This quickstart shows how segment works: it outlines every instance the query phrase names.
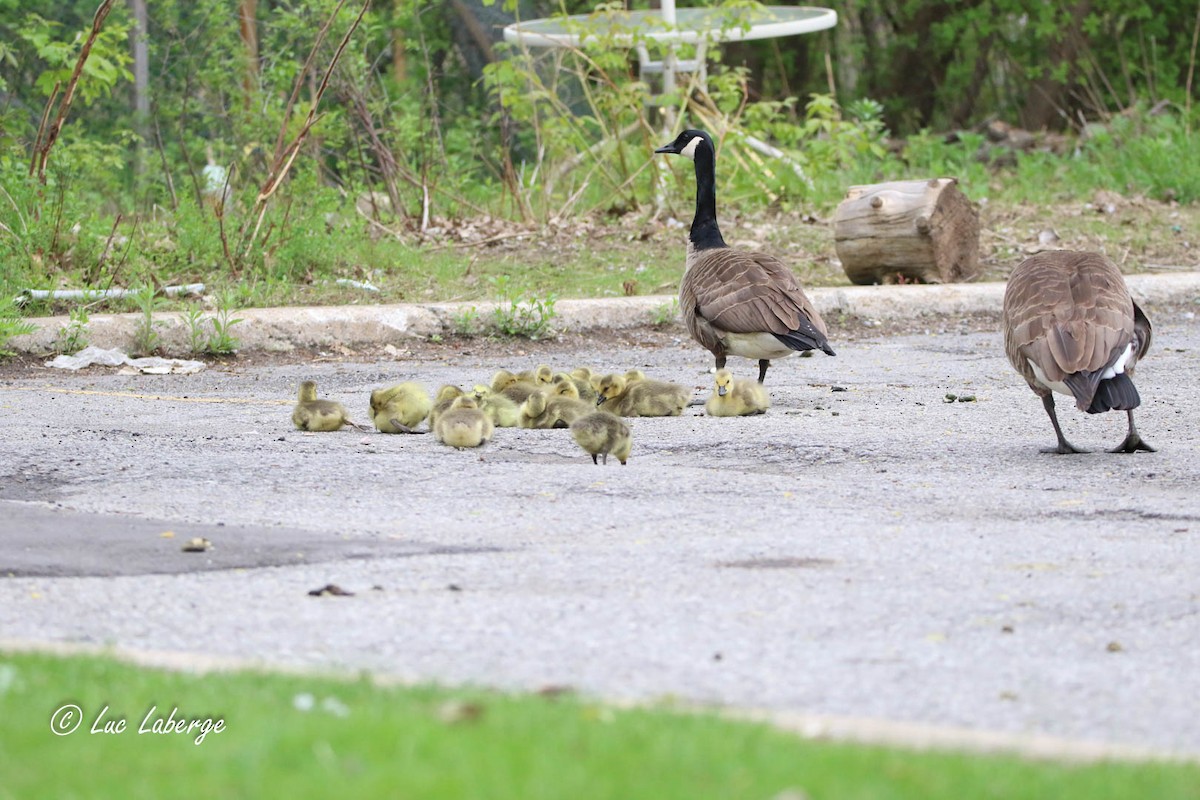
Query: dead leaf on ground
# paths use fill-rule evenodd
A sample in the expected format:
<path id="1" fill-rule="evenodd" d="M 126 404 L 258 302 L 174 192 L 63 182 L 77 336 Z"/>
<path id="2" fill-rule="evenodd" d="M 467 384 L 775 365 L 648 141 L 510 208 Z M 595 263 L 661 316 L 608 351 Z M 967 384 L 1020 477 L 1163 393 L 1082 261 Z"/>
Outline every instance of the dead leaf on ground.
<path id="1" fill-rule="evenodd" d="M 331 583 L 317 589 L 311 590 L 307 593 L 311 596 L 354 596 L 354 593 L 346 590 L 335 584 Z"/>

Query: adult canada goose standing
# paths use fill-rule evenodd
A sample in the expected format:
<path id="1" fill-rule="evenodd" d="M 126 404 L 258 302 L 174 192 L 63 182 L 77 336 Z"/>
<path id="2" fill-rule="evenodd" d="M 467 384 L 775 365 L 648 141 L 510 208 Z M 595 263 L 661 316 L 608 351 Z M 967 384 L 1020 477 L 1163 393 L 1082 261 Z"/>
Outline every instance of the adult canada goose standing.
<path id="1" fill-rule="evenodd" d="M 685 130 L 671 143 L 654 152 L 682 155 L 694 160 L 696 180 L 696 209 L 689 235 L 685 271 L 680 288 L 681 311 L 690 336 L 715 355 L 717 370 L 724 368 L 727 354 L 759 360 L 759 383 L 763 383 L 771 359 L 784 357 L 798 351 L 819 349 L 831 356 L 835 353 L 828 344 L 825 324 L 803 291 L 793 272 L 780 260 L 766 253 L 734 250 L 725 243 L 717 223 L 715 193 L 715 149 L 711 137 L 701 130 Z"/>
<path id="2" fill-rule="evenodd" d="M 1055 414 L 1054 391 L 1074 398 L 1078 409 L 1090 413 L 1125 409 L 1128 420 L 1128 433 L 1123 443 L 1111 452 L 1155 451 L 1137 434 L 1132 413 L 1141 400 L 1131 378 L 1134 365 L 1149 351 L 1152 324 L 1130 296 L 1119 269 L 1105 256 L 1090 252 L 1052 251 L 1037 254 L 1018 264 L 1008 279 L 1002 307 L 1006 355 L 1042 402 L 1057 435 L 1057 447 L 1046 450 L 1062 454 L 1083 452 L 1067 442 Z"/>

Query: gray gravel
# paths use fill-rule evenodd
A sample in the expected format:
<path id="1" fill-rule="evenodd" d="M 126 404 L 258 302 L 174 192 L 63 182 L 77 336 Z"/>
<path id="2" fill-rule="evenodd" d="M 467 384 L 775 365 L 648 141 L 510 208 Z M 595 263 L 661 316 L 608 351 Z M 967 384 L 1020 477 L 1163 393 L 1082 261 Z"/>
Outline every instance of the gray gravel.
<path id="1" fill-rule="evenodd" d="M 280 664 L 373 669 L 407 678 L 528 688 L 561 683 L 610 698 L 662 697 L 1085 739 L 1200 754 L 1200 517 L 1196 376 L 1200 361 L 1200 324 L 1180 312 L 1154 311 L 1155 347 L 1139 369 L 1139 430 L 1161 452 L 1067 457 L 1040 454 L 1055 438 L 1039 402 L 1007 364 L 996 332 L 969 330 L 834 341 L 839 356 L 777 361 L 766 380 L 774 406 L 765 417 L 716 420 L 690 408 L 681 419 L 633 419 L 634 449 L 628 466 L 595 467 L 564 431 L 502 430 L 483 451 L 454 452 L 428 437 L 292 431 L 286 401 L 307 376 L 365 420 L 368 390 L 400 378 L 471 385 L 501 366 L 633 367 L 707 391 L 711 358 L 688 341 L 652 349 L 604 341 L 504 358 L 494 355 L 232 366 L 186 377 L 27 373 L 0 382 L 0 570 L 19 573 L 0 582 L 0 636 L 249 657 Z M 1081 415 L 1064 400 L 1059 404 L 1067 438 L 1086 448 L 1113 447 L 1124 436 L 1124 415 Z M 177 546 L 189 523 L 214 542 L 211 553 L 181 555 Z M 333 581 L 355 596 L 310 598 L 306 591 Z M 753 376 L 753 364 L 734 359 L 738 374 Z"/>

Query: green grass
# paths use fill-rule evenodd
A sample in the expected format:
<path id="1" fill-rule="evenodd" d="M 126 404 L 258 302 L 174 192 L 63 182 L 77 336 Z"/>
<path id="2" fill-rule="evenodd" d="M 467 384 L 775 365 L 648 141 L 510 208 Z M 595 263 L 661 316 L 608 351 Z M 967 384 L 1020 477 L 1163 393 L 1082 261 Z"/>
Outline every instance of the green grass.
<path id="1" fill-rule="evenodd" d="M 980 798 L 1053 798 L 1059 800 L 1144 797 L 1165 800 L 1200 797 L 1200 766 L 1174 764 L 1064 766 L 1000 757 L 914 753 L 901 750 L 808 742 L 765 726 L 660 710 L 616 710 L 568 696 L 558 698 L 424 688 L 378 688 L 366 679 L 344 681 L 246 672 L 200 675 L 137 668 L 107 658 L 12 654 L 0 656 L 0 798 L 51 797 L 262 797 L 563 798 L 772 798 L 789 789 L 813 800 Z M 136 733 L 152 704 L 165 716 L 175 706 L 183 717 L 223 718 L 226 729 L 194 745 L 192 735 Z M 48 720 L 66 702 L 83 709 L 83 725 L 70 736 L 53 736 Z M 94 718 L 106 704 L 109 720 L 128 719 L 124 734 L 88 734 Z M 298 708 L 297 697 L 312 698 L 309 711 Z"/>
<path id="2" fill-rule="evenodd" d="M 536 297 L 572 298 L 674 293 L 682 270 L 684 229 L 660 224 L 672 215 L 685 223 L 690 219 L 693 185 L 687 164 L 674 164 L 666 189 L 667 208 L 655 216 L 649 205 L 613 218 L 600 213 L 537 229 L 503 220 L 505 190 L 478 186 L 495 217 L 455 218 L 448 207 L 436 206 L 432 236 L 422 238 L 414 221 L 386 216 L 372 224 L 354 209 L 359 189 L 338 190 L 323 184 L 302 167 L 269 208 L 257 243 L 243 260 L 228 256 L 214 211 L 184 194 L 175 210 L 156 205 L 149 211 L 81 168 L 56 171 L 45 188 L 14 168 L 0 177 L 0 297 L 25 289 L 128 287 L 203 282 L 212 296 L 230 296 L 233 309 L 256 306 L 499 300 L 496 281 L 508 276 L 512 289 Z M 1003 164 L 985 164 L 978 156 L 984 135 L 964 132 L 954 144 L 935 134 L 914 135 L 897 152 L 811 167 L 815 189 L 785 191 L 772 203 L 756 170 L 748 170 L 732 153 L 718 170 L 721 224 L 730 243 L 762 247 L 785 258 L 808 286 L 847 285 L 832 244 L 831 218 L 848 185 L 952 174 L 970 199 L 981 202 L 981 280 L 1001 280 L 1047 227 L 1058 231 L 1060 248 L 1106 250 L 1128 273 L 1165 266 L 1196 267 L 1195 242 L 1200 216 L 1200 154 L 1186 126 L 1172 117 L 1117 118 L 1089 138 L 1068 141 L 1058 152 L 1021 152 Z M 250 223 L 253 187 L 231 201 L 223 221 L 228 246 L 237 253 L 236 231 Z M 1105 215 L 1086 208 L 1101 191 L 1129 201 L 1117 215 Z M 23 315 L 65 314 L 74 307 L 65 303 L 32 303 L 20 310 Z M 135 311 L 134 301 L 91 304 L 91 312 Z M 336 284 L 342 278 L 372 283 L 378 294 Z M 169 301 L 161 310 L 182 311 L 188 301 Z"/>

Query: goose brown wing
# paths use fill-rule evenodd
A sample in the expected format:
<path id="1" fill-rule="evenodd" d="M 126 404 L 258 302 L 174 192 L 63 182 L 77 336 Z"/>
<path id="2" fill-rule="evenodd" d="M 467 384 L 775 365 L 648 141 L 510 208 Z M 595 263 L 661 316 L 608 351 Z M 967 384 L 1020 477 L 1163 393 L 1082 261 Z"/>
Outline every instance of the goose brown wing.
<path id="1" fill-rule="evenodd" d="M 1039 254 L 1023 262 L 1011 274 L 1005 296 L 1004 313 L 1007 354 L 1016 368 L 1030 378 L 1026 358 L 1036 363 L 1050 381 L 1066 381 L 1080 402 L 1089 401 L 1102 371 L 1115 362 L 1134 338 L 1134 317 L 1133 304 L 1119 271 L 1109 260 L 1098 254 L 1056 251 Z"/>
<path id="2" fill-rule="evenodd" d="M 686 278 L 700 315 L 716 328 L 733 333 L 750 333 L 767 332 L 782 336 L 799 331 L 820 346 L 827 340 L 827 331 L 821 318 L 803 291 L 791 270 L 777 259 L 763 253 L 748 253 L 729 249 L 706 250 L 698 255 Z"/>

